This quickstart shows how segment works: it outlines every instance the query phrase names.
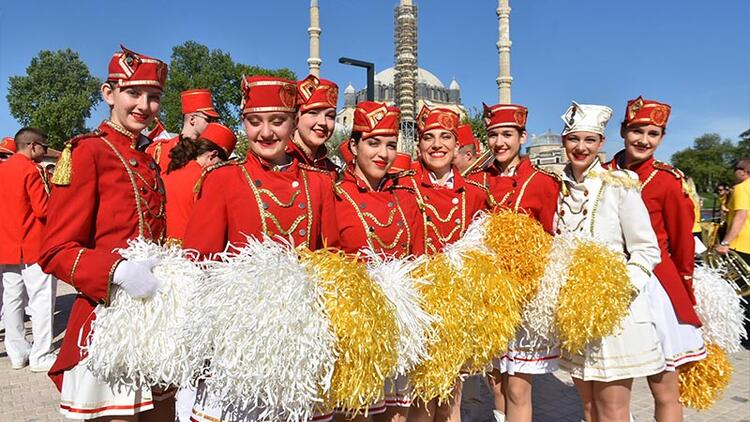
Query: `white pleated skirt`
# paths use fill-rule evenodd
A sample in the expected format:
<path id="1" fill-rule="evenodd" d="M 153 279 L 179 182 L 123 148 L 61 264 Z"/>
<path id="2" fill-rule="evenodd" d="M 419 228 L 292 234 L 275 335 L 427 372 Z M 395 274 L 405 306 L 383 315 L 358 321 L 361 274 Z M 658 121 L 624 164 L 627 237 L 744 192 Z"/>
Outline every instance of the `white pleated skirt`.
<path id="1" fill-rule="evenodd" d="M 622 320 L 620 328 L 614 334 L 587 345 L 582 353 L 573 354 L 563 351 L 560 360 L 560 367 L 570 372 L 572 377 L 586 381 L 610 382 L 625 379 L 648 376 L 662 372 L 666 367 L 665 359 L 648 306 L 648 289 L 644 289 L 633 302 L 626 317 Z"/>
<path id="2" fill-rule="evenodd" d="M 698 329 L 692 325 L 680 323 L 668 295 L 661 284 L 654 276 L 647 286 L 649 297 L 649 307 L 665 357 L 667 371 L 675 371 L 680 365 L 704 359 L 707 355 L 702 337 Z"/>
<path id="3" fill-rule="evenodd" d="M 130 416 L 153 409 L 154 403 L 174 396 L 174 390 L 163 393 L 152 392 L 151 388 L 147 386 L 136 387 L 102 381 L 94 376 L 86 367 L 85 360 L 64 373 L 60 402 L 60 412 L 65 418 L 80 420 L 92 419 L 101 417 Z"/>
<path id="4" fill-rule="evenodd" d="M 510 341 L 508 347 L 508 351 L 499 359 L 501 373 L 507 373 L 513 376 L 515 373 L 526 374 L 542 374 L 551 373 L 557 370 L 559 365 L 560 351 L 558 346 L 549 341 L 534 337 L 532 334 L 522 327 L 518 331 L 515 339 Z"/>

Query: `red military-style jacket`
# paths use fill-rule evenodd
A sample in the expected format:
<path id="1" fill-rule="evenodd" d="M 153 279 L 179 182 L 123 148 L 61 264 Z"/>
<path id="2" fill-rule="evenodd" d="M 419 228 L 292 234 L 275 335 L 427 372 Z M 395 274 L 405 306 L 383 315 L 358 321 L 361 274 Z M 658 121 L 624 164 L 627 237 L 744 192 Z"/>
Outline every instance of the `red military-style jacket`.
<path id="1" fill-rule="evenodd" d="M 108 304 L 110 288 L 114 271 L 122 258 L 113 249 L 127 247 L 127 241 L 139 237 L 161 242 L 164 234 L 164 192 L 157 165 L 149 155 L 139 150 L 139 143 L 148 139 L 139 135 L 128 135 L 124 130 L 104 121 L 94 133 L 82 135 L 71 140 L 72 149 L 71 176 L 70 185 L 54 185 L 49 203 L 47 224 L 44 230 L 39 263 L 45 272 L 53 275 L 74 287 L 78 293 L 72 307 L 64 339 L 57 359 L 49 374 L 60 390 L 64 371 L 71 369 L 82 359 L 79 343 L 89 335 L 91 323 L 95 319 L 94 308 L 99 304 Z"/>
<path id="2" fill-rule="evenodd" d="M 250 153 L 246 159 L 238 162 L 229 161 L 209 171 L 204 180 L 185 233 L 183 248 L 196 250 L 204 257 L 224 250 L 229 243 L 239 246 L 245 243 L 247 235 L 259 238 L 265 234 L 272 237 L 279 236 L 292 239 L 294 245 L 307 247 L 312 250 L 318 249 L 328 244 L 328 238 L 335 236 L 335 221 L 333 217 L 333 192 L 332 181 L 327 172 L 300 163 L 295 159 L 283 169 L 276 168 Z"/>
<path id="3" fill-rule="evenodd" d="M 335 186 L 335 218 L 338 228 L 338 234 L 331 245 L 347 253 L 353 254 L 366 247 L 376 252 L 399 258 L 411 255 L 420 255 L 424 254 L 423 229 L 414 191 L 410 187 L 400 185 L 401 180 L 388 177 L 384 179 L 378 190 L 371 190 L 368 185 L 357 176 L 351 167 L 347 166 L 342 178 Z"/>
<path id="4" fill-rule="evenodd" d="M 488 208 L 488 197 L 485 190 L 475 185 L 466 183 L 458 170 L 453 167 L 453 187 L 451 188 L 435 185 L 432 181 L 428 170 L 418 163 L 415 175 L 409 178 L 410 185 L 414 187 L 424 227 L 424 234 L 421 239 L 426 253 L 431 255 L 440 252 L 445 245 L 455 242 L 462 237 L 477 212 Z"/>
<path id="5" fill-rule="evenodd" d="M 486 168 L 471 172 L 467 178 L 471 183 L 488 189 L 490 206 L 506 208 L 527 213 L 540 222 L 546 231 L 553 234 L 553 220 L 556 210 L 558 196 L 561 190 L 561 179 L 554 174 L 533 165 L 527 158 L 523 158 L 516 167 L 514 173 L 509 176 L 503 176 L 499 168 L 495 165 L 491 165 Z"/>
<path id="6" fill-rule="evenodd" d="M 694 265 L 695 242 L 692 232 L 695 216 L 692 202 L 682 186 L 684 176 L 681 171 L 665 163 L 657 161 L 653 158 L 628 169 L 637 173 L 642 185 L 641 194 L 649 213 L 653 229 L 656 234 L 661 251 L 661 261 L 654 269 L 654 273 L 661 283 L 669 297 L 678 318 L 681 322 L 700 327 L 702 324 L 693 307 L 695 303 L 692 286 L 692 280 Z M 623 152 L 619 152 L 605 167 L 612 169 L 619 167 Z"/>
<path id="7" fill-rule="evenodd" d="M 288 145 L 287 149 L 287 153 L 298 160 L 301 163 L 329 172 L 334 182 L 337 178 L 339 167 L 330 160 L 326 147 L 324 145 L 320 147 L 317 157 L 311 157 L 303 151 L 301 147 L 297 145 L 295 140 L 291 140 Z"/>
<path id="8" fill-rule="evenodd" d="M 179 135 L 168 139 L 161 139 L 152 143 L 147 147 L 146 152 L 148 154 L 155 160 L 161 170 L 162 174 L 166 172 L 170 161 L 169 155 L 171 151 L 177 144 L 179 142 L 180 136 Z"/>
<path id="9" fill-rule="evenodd" d="M 49 189 L 44 171 L 41 167 L 30 158 L 20 153 L 14 153 L 0 168 L 0 226 L 0 264 L 30 264 L 38 262 L 42 231 L 47 215 Z"/>
<path id="10" fill-rule="evenodd" d="M 183 167 L 164 175 L 163 179 L 166 192 L 166 238 L 181 242 L 184 237 L 185 231 L 193 209 L 196 195 L 194 189 L 201 176 L 203 169 L 195 160 L 191 160 Z"/>

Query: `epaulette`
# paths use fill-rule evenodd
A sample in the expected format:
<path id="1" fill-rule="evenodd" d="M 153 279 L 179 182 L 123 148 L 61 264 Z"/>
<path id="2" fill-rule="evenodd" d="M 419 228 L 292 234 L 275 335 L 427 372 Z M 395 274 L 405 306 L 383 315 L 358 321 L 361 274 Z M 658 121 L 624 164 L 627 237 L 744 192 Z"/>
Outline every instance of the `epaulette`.
<path id="1" fill-rule="evenodd" d="M 319 173 L 330 174 L 331 170 L 322 169 L 311 165 L 300 162 L 298 164 L 299 168 L 304 170 L 317 172 Z"/>
<path id="2" fill-rule="evenodd" d="M 686 195 L 691 195 L 691 190 L 688 185 L 686 177 L 682 171 L 677 168 L 666 163 L 662 162 L 658 160 L 654 160 L 653 165 L 655 169 L 667 172 L 673 176 L 679 181 L 680 181 L 683 192 Z"/>
<path id="3" fill-rule="evenodd" d="M 594 173 L 593 175 L 601 179 L 604 184 L 612 185 L 639 191 L 641 190 L 641 183 L 635 174 L 626 170 L 615 169 L 613 170 L 607 170 Z"/>
<path id="4" fill-rule="evenodd" d="M 551 171 L 542 167 L 539 167 L 535 165 L 531 166 L 537 171 L 551 177 L 557 181 L 558 183 L 562 183 L 563 181 L 561 175 L 553 171 Z"/>
<path id="5" fill-rule="evenodd" d="M 685 178 L 685 176 L 683 172 L 675 167 L 663 162 L 654 159 L 653 165 L 657 170 L 666 171 L 673 175 L 676 179 L 681 180 Z"/>
<path id="6" fill-rule="evenodd" d="M 74 145 L 84 139 L 98 137 L 103 133 L 99 129 L 95 129 L 94 131 L 76 136 L 67 141 L 56 164 L 54 173 L 50 181 L 54 184 L 60 186 L 65 186 L 70 185 L 72 176 L 72 150 Z"/>
<path id="7" fill-rule="evenodd" d="M 228 165 L 239 165 L 241 160 L 228 160 L 226 161 L 217 163 L 209 166 L 203 169 L 199 178 L 196 182 L 194 186 L 193 191 L 195 195 L 199 194 L 201 191 L 203 182 L 206 176 L 211 172 L 219 168 L 224 167 Z"/>

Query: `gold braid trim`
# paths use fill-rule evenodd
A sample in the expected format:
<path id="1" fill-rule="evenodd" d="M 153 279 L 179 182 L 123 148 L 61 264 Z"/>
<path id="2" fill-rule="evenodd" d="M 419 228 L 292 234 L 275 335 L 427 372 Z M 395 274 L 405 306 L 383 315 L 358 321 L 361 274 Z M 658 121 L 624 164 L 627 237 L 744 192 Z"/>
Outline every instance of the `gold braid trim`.
<path id="1" fill-rule="evenodd" d="M 608 170 L 600 172 L 596 172 L 590 175 L 601 179 L 604 184 L 619 186 L 628 189 L 640 191 L 642 188 L 641 182 L 637 179 L 633 179 L 625 172 L 621 170 Z"/>
<path id="2" fill-rule="evenodd" d="M 650 270 L 648 270 L 648 268 L 641 264 L 634 262 L 628 262 L 627 265 L 632 266 L 634 266 L 640 269 L 646 273 L 646 275 L 650 277 L 652 274 Z"/>

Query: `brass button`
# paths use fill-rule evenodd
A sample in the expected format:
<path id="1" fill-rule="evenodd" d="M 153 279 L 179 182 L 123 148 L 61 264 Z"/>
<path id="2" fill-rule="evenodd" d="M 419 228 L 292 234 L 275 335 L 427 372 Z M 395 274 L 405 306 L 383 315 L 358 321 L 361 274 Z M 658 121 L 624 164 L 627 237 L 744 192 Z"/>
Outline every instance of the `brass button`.
<path id="1" fill-rule="evenodd" d="M 556 232 L 558 235 L 561 234 L 561 230 L 559 229 L 557 229 Z"/>
<path id="2" fill-rule="evenodd" d="M 565 214 L 564 208 L 563 210 L 562 208 L 559 212 L 560 217 L 561 216 L 564 216 Z"/>
<path id="3" fill-rule="evenodd" d="M 454 197 L 451 202 L 455 205 L 459 203 L 459 199 Z"/>
<path id="4" fill-rule="evenodd" d="M 134 158 L 131 158 L 129 161 L 130 165 L 133 166 L 137 166 L 138 163 L 137 162 Z"/>
<path id="5" fill-rule="evenodd" d="M 366 203 L 360 203 L 359 206 L 361 209 L 365 209 L 366 207 Z"/>
<path id="6" fill-rule="evenodd" d="M 257 179 L 254 182 L 255 186 L 257 187 L 261 187 L 262 185 L 262 184 L 261 180 Z"/>
<path id="7" fill-rule="evenodd" d="M 301 209 L 305 209 L 306 207 L 305 203 L 299 203 L 298 207 Z"/>
<path id="8" fill-rule="evenodd" d="M 307 233 L 308 232 L 304 229 L 300 229 L 299 231 L 299 235 L 301 236 L 305 236 Z"/>
<path id="9" fill-rule="evenodd" d="M 426 215 L 426 221 L 430 222 L 432 221 L 432 217 L 428 215 L 427 217 Z"/>
<path id="10" fill-rule="evenodd" d="M 368 226 L 370 227 L 368 228 L 370 232 L 374 232 L 375 230 L 376 229 L 372 226 Z"/>
<path id="11" fill-rule="evenodd" d="M 390 208 L 394 206 L 394 203 L 391 201 L 390 200 L 387 204 L 388 207 Z"/>
<path id="12" fill-rule="evenodd" d="M 262 205 L 262 206 L 264 210 L 268 210 L 269 208 L 269 204 L 267 202 L 263 202 Z"/>
<path id="13" fill-rule="evenodd" d="M 292 185 L 293 188 L 297 188 L 299 186 L 299 182 L 295 180 L 296 181 L 293 181 L 291 185 Z"/>
<path id="14" fill-rule="evenodd" d="M 460 218 L 456 218 L 454 221 L 454 222 L 456 225 L 460 225 L 461 224 L 461 220 Z"/>
<path id="15" fill-rule="evenodd" d="M 583 209 L 583 214 L 584 216 L 588 214 L 588 210 L 587 209 Z"/>
<path id="16" fill-rule="evenodd" d="M 150 169 L 155 170 L 156 168 L 156 163 L 154 161 L 150 161 L 148 165 Z"/>

